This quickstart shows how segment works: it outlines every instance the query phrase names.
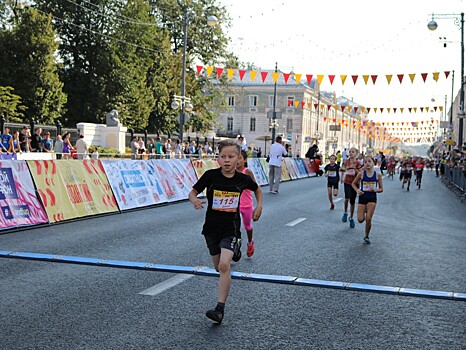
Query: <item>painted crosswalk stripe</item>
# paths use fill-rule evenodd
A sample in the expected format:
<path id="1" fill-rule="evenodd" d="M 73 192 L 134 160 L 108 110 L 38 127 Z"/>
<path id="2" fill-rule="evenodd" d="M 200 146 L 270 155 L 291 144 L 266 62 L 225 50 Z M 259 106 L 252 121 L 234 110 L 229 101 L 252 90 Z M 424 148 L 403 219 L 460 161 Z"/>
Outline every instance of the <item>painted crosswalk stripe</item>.
<path id="1" fill-rule="evenodd" d="M 138 294 L 145 295 L 154 296 L 159 294 L 185 281 L 195 276 L 195 275 L 182 274 L 178 274 L 160 283 L 141 292 Z"/>
<path id="2" fill-rule="evenodd" d="M 290 227 L 294 226 L 303 221 L 307 219 L 305 218 L 299 218 L 297 219 L 292 221 L 286 224 L 285 226 L 290 226 Z"/>

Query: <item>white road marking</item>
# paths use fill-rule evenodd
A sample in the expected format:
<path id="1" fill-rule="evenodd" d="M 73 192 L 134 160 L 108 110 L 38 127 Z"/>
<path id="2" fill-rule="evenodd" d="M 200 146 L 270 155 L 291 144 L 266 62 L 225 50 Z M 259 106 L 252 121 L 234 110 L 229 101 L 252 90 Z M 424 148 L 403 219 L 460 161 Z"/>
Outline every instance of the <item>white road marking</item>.
<path id="1" fill-rule="evenodd" d="M 342 198 L 338 198 L 333 201 L 335 203 L 336 203 L 342 200 Z"/>
<path id="2" fill-rule="evenodd" d="M 141 292 L 138 294 L 145 295 L 154 296 L 159 294 L 185 281 L 195 276 L 196 275 L 188 274 L 178 274 L 162 282 Z"/>
<path id="3" fill-rule="evenodd" d="M 294 226 L 303 221 L 307 219 L 305 218 L 299 218 L 297 219 L 292 221 L 284 225 L 286 226 L 290 226 L 290 227 Z"/>

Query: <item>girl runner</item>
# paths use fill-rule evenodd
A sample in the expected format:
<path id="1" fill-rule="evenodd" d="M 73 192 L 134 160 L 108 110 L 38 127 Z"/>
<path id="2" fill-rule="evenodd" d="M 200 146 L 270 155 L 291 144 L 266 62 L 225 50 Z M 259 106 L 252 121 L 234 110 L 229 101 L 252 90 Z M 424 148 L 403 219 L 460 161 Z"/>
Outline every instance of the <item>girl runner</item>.
<path id="1" fill-rule="evenodd" d="M 419 189 L 421 188 L 421 184 L 424 166 L 423 158 L 419 157 L 415 165 L 416 183 Z"/>
<path id="2" fill-rule="evenodd" d="M 393 181 L 396 166 L 397 162 L 394 156 L 390 156 L 387 166 L 388 168 L 388 174 L 392 179 Z"/>
<path id="3" fill-rule="evenodd" d="M 338 196 L 339 178 L 339 174 L 340 166 L 336 163 L 336 159 L 337 159 L 335 155 L 331 155 L 329 159 L 330 163 L 326 165 L 324 169 L 327 180 L 328 197 L 331 205 L 330 208 L 332 211 L 334 208 L 333 197 L 334 196 Z M 332 195 L 332 190 L 333 188 L 333 196 Z"/>
<path id="4" fill-rule="evenodd" d="M 251 191 L 246 188 L 242 193 L 240 199 L 240 211 L 242 219 L 243 225 L 247 233 L 248 239 L 246 256 L 251 258 L 254 253 L 254 248 L 253 231 L 252 220 L 254 207 L 253 206 L 253 201 Z M 248 154 L 245 150 L 241 150 L 241 154 L 238 158 L 238 165 L 236 170 L 251 177 L 255 182 L 255 178 L 251 170 L 247 169 L 247 160 Z"/>
<path id="5" fill-rule="evenodd" d="M 362 223 L 366 220 L 364 243 L 366 244 L 370 244 L 369 235 L 372 224 L 372 218 L 375 211 L 377 200 L 377 193 L 383 192 L 383 185 L 381 173 L 375 172 L 374 169 L 374 161 L 371 156 L 366 156 L 364 159 L 364 170 L 357 175 L 352 184 L 353 189 L 356 191 L 359 197 L 358 210 L 358 222 Z"/>
<path id="6" fill-rule="evenodd" d="M 403 187 L 404 189 L 404 184 L 407 183 L 407 191 L 411 190 L 410 189 L 410 184 L 412 176 L 413 168 L 414 168 L 414 164 L 411 157 L 408 157 L 407 161 L 403 163 L 404 172 L 403 177 L 402 189 Z"/>
<path id="7" fill-rule="evenodd" d="M 353 228 L 355 227 L 355 223 L 353 218 L 355 206 L 355 202 L 357 194 L 353 187 L 352 188 L 352 184 L 356 176 L 360 171 L 362 164 L 357 160 L 358 150 L 354 147 L 349 150 L 349 157 L 343 165 L 340 170 L 343 174 L 341 181 L 344 185 L 345 198 L 344 205 L 344 213 L 342 217 L 342 222 L 347 222 L 348 218 L 348 203 L 350 203 L 350 215 L 349 219 L 350 227 Z"/>

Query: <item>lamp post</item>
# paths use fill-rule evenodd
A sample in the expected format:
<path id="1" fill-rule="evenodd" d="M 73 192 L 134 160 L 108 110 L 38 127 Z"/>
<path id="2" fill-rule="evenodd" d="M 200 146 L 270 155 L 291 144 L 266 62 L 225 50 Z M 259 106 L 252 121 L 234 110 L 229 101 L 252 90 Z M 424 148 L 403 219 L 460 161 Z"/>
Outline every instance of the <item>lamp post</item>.
<path id="1" fill-rule="evenodd" d="M 460 102 L 459 109 L 457 112 L 457 116 L 459 120 L 458 133 L 458 147 L 462 147 L 463 141 L 463 119 L 465 115 L 464 104 L 464 86 L 465 82 L 464 71 L 464 11 L 460 14 L 432 14 L 432 19 L 427 25 L 428 29 L 432 31 L 436 30 L 438 26 L 436 21 L 433 19 L 454 19 L 455 25 L 459 26 L 461 31 L 461 68 L 460 85 L 461 83 L 460 92 Z M 451 109 L 450 117 L 450 121 L 452 121 L 452 115 L 453 111 Z"/>
<path id="2" fill-rule="evenodd" d="M 171 106 L 174 109 L 181 107 L 180 111 L 179 122 L 179 137 L 181 144 L 183 141 L 183 133 L 184 125 L 187 120 L 185 112 L 191 112 L 193 108 L 190 97 L 186 97 L 186 62 L 187 40 L 188 13 L 188 8 L 184 6 L 183 11 L 183 44 L 182 65 L 181 88 L 181 95 L 174 95 L 174 99 Z M 206 23 L 210 26 L 215 26 L 219 20 L 214 16 L 209 16 Z"/>
<path id="3" fill-rule="evenodd" d="M 273 106 L 272 123 L 271 121 L 272 131 L 272 138 L 271 143 L 272 145 L 275 141 L 275 138 L 276 128 L 278 125 L 276 121 L 276 109 L 277 89 L 277 83 L 278 77 L 277 77 L 274 84 Z M 279 72 L 278 71 L 278 65 L 276 61 L 275 69 L 275 73 Z"/>

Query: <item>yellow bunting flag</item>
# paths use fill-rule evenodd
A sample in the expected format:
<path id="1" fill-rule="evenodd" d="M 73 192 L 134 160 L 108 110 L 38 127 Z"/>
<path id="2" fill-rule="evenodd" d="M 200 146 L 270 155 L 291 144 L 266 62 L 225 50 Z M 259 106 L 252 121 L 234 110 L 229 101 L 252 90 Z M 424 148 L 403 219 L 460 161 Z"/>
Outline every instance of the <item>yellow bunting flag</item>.
<path id="1" fill-rule="evenodd" d="M 321 83 L 324 77 L 324 75 L 317 75 L 317 80 L 319 85 L 321 85 Z"/>
<path id="2" fill-rule="evenodd" d="M 272 72 L 272 75 L 274 83 L 276 83 L 279 76 L 279 72 Z"/>
<path id="3" fill-rule="evenodd" d="M 298 84 L 299 84 L 302 76 L 302 74 L 294 74 L 295 79 L 297 83 Z"/>
<path id="4" fill-rule="evenodd" d="M 412 83 L 414 82 L 414 79 L 416 75 L 415 73 L 411 73 L 413 74 L 409 74 L 409 77 Z"/>
<path id="5" fill-rule="evenodd" d="M 347 77 L 347 75 L 340 75 L 341 80 L 342 84 L 343 85 L 344 85 Z"/>
<path id="6" fill-rule="evenodd" d="M 390 85 L 391 81 L 393 75 L 391 73 L 390 75 L 386 75 L 386 77 L 388 85 Z"/>
<path id="7" fill-rule="evenodd" d="M 378 113 L 377 112 L 378 107 L 374 107 L 374 113 Z"/>
<path id="8" fill-rule="evenodd" d="M 254 81 L 256 77 L 257 73 L 257 71 L 254 71 L 253 70 L 249 71 L 249 72 L 251 79 L 251 81 Z"/>
<path id="9" fill-rule="evenodd" d="M 206 67 L 207 77 L 210 77 L 213 71 L 214 67 L 212 66 L 208 66 Z"/>
<path id="10" fill-rule="evenodd" d="M 439 74 L 441 73 L 437 72 L 434 72 L 433 75 L 433 79 L 437 82 L 439 78 Z"/>
<path id="11" fill-rule="evenodd" d="M 401 113 L 403 113 L 404 109 L 403 107 L 401 108 L 400 109 Z"/>
<path id="12" fill-rule="evenodd" d="M 229 80 L 231 80 L 235 71 L 234 69 L 227 69 L 227 75 Z"/>
<path id="13" fill-rule="evenodd" d="M 294 101 L 294 107 L 297 108 L 298 108 L 298 107 L 300 103 L 299 101 Z"/>
<path id="14" fill-rule="evenodd" d="M 369 77 L 369 75 L 363 75 L 363 79 L 366 85 L 367 85 Z"/>
<path id="15" fill-rule="evenodd" d="M 387 108 L 388 113 L 390 113 L 391 109 L 392 108 Z"/>
<path id="16" fill-rule="evenodd" d="M 413 109 L 416 114 L 417 112 L 417 107 L 414 107 Z"/>

